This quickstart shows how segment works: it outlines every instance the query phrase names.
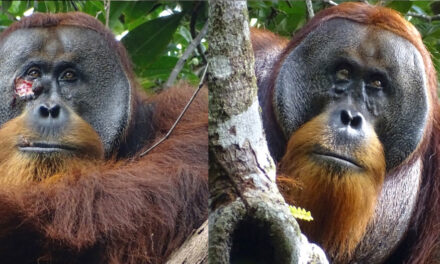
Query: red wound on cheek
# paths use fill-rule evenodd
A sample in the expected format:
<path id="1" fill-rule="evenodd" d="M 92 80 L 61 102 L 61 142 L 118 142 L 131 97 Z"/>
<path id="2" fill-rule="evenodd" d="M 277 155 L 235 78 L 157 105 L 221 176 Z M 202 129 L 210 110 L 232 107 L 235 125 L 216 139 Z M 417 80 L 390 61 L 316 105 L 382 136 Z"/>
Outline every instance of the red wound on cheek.
<path id="1" fill-rule="evenodd" d="M 25 97 L 30 95 L 34 95 L 34 91 L 33 93 L 32 88 L 33 83 L 32 81 L 28 81 L 21 78 L 17 78 L 16 80 L 15 78 L 15 94 L 19 96 L 20 98 Z"/>

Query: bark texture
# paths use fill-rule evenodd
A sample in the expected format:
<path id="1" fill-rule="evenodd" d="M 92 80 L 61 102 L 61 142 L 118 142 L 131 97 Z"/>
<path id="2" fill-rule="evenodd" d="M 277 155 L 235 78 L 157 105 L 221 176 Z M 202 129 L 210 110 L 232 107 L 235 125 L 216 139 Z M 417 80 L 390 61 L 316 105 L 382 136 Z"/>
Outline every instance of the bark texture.
<path id="1" fill-rule="evenodd" d="M 209 172 L 210 198 L 209 235 L 209 263 L 328 263 L 323 253 L 317 246 L 308 243 L 306 238 L 302 236 L 298 227 L 275 184 L 276 171 L 274 163 L 269 153 L 264 136 L 257 98 L 256 78 L 254 72 L 254 62 L 249 30 L 246 1 L 210 0 L 208 40 L 210 44 L 208 55 L 209 64 L 208 77 L 210 112 L 209 117 Z"/>
<path id="2" fill-rule="evenodd" d="M 191 264 L 208 264 L 208 221 L 205 221 L 202 226 L 197 229 L 185 242 L 177 251 L 172 254 L 166 264 L 182 264 L 186 263 Z"/>

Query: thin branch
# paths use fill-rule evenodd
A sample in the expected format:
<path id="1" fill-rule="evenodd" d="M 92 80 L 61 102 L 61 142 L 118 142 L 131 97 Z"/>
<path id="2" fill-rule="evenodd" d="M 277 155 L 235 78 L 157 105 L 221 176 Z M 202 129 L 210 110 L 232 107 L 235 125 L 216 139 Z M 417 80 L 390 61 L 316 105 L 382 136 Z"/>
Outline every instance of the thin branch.
<path id="1" fill-rule="evenodd" d="M 71 0 L 70 2 L 76 12 L 77 10 L 78 12 L 78 8 L 74 0 Z"/>
<path id="2" fill-rule="evenodd" d="M 197 37 L 194 39 L 192 41 L 183 54 L 173 69 L 167 81 L 164 86 L 165 90 L 166 89 L 172 86 L 178 75 L 182 69 L 186 61 L 191 54 L 201 41 L 202 38 L 206 35 L 208 28 L 208 22 L 206 22 L 203 28 L 199 33 Z"/>
<path id="3" fill-rule="evenodd" d="M 164 137 L 162 138 L 148 149 L 140 154 L 139 157 L 142 157 L 148 153 L 168 138 L 174 130 L 178 123 L 179 123 L 183 116 L 186 112 L 191 104 L 194 100 L 201 89 L 203 85 L 205 77 L 209 65 L 209 61 L 205 67 L 205 68 L 198 87 L 178 117 L 170 129 Z"/>
<path id="4" fill-rule="evenodd" d="M 197 29 L 195 29 L 198 16 L 199 12 L 200 14 L 200 10 L 203 6 L 203 3 L 201 2 L 197 2 L 194 7 L 192 13 L 190 23 L 190 30 L 191 36 L 193 39 L 197 37 L 196 30 Z M 206 65 L 207 60 L 205 55 L 203 51 L 203 48 L 201 43 L 200 42 L 197 46 L 197 50 L 201 57 L 204 65 L 205 63 Z"/>
<path id="5" fill-rule="evenodd" d="M 103 14 L 102 13 L 101 9 L 100 11 L 97 12 L 95 16 L 95 19 L 98 19 L 99 15 Z"/>
<path id="6" fill-rule="evenodd" d="M 308 18 L 311 19 L 314 17 L 314 12 L 313 7 L 312 0 L 306 0 L 307 11 L 308 13 Z"/>
<path id="7" fill-rule="evenodd" d="M 422 14 L 420 14 L 412 12 L 409 12 L 405 15 L 415 17 L 426 20 L 429 22 L 436 21 L 440 20 L 440 14 L 431 16 L 426 15 Z"/>
<path id="8" fill-rule="evenodd" d="M 104 6 L 105 4 L 104 8 L 106 13 L 105 18 L 105 24 L 106 28 L 109 28 L 110 11 L 110 8 L 111 0 L 104 0 Z"/>

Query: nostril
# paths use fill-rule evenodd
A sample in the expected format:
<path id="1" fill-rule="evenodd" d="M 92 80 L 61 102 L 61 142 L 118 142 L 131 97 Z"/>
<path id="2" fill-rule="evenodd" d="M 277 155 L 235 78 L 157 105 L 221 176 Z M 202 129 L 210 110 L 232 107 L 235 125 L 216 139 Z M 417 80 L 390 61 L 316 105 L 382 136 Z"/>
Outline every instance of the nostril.
<path id="1" fill-rule="evenodd" d="M 48 108 L 45 106 L 43 105 L 39 107 L 39 112 L 40 116 L 45 118 L 49 117 L 50 112 Z"/>
<path id="2" fill-rule="evenodd" d="M 337 95 L 341 95 L 347 93 L 348 89 L 348 87 L 344 84 L 335 84 L 333 87 L 334 91 Z"/>
<path id="3" fill-rule="evenodd" d="M 60 106 L 58 105 L 56 105 L 52 107 L 49 110 L 50 114 L 52 118 L 57 118 L 59 116 L 60 110 Z"/>
<path id="4" fill-rule="evenodd" d="M 335 93 L 337 94 L 341 94 L 346 90 L 344 88 L 340 87 L 336 86 L 338 87 L 335 87 Z"/>
<path id="5" fill-rule="evenodd" d="M 50 101 L 48 102 L 42 102 L 32 108 L 29 117 L 28 115 L 28 120 L 35 130 L 35 132 L 44 137 L 49 136 L 53 136 L 60 132 L 66 127 L 70 119 L 69 108 L 61 103 L 57 102 Z"/>
<path id="6" fill-rule="evenodd" d="M 341 113 L 341 120 L 342 124 L 347 125 L 347 126 L 350 125 L 351 121 L 352 121 L 352 117 L 350 113 L 346 110 L 342 110 Z"/>
<path id="7" fill-rule="evenodd" d="M 38 109 L 38 110 L 40 117 L 46 118 L 50 117 L 54 118 L 58 118 L 60 114 L 61 108 L 58 104 L 50 107 L 49 107 L 46 105 L 41 105 Z"/>
<path id="8" fill-rule="evenodd" d="M 357 115 L 354 117 L 353 118 L 350 125 L 351 125 L 351 127 L 356 129 L 360 127 L 362 124 L 362 117 L 359 115 Z"/>

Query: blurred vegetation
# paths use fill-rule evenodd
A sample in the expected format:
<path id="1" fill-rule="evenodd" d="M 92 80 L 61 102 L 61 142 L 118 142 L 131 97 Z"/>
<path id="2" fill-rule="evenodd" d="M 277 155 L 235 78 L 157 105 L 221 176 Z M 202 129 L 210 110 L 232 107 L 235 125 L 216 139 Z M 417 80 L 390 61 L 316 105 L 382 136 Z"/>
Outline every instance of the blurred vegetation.
<path id="1" fill-rule="evenodd" d="M 144 88 L 148 90 L 154 87 L 160 87 L 168 78 L 179 58 L 204 25 L 207 19 L 207 9 L 208 3 L 204 1 L 186 1 L 110 1 L 110 9 L 108 17 L 108 25 L 111 30 L 122 42 L 126 47 L 135 66 L 135 70 L 139 80 Z M 46 1 L 26 0 L 28 1 L 0 1 L 0 31 L 2 31 L 12 23 L 24 16 L 29 15 L 33 12 L 55 13 L 59 12 L 80 11 L 94 16 L 106 25 L 106 1 L 80 1 L 76 0 Z M 194 84 L 198 83 L 198 75 L 205 63 L 204 59 L 198 51 L 205 52 L 208 43 L 203 39 L 199 50 L 195 51 L 188 59 L 178 77 L 180 79 L 184 79 Z"/>
<path id="2" fill-rule="evenodd" d="M 290 36 L 303 26 L 306 23 L 308 15 L 305 1 L 249 1 L 248 3 L 251 25 L 269 30 L 285 36 Z M 405 16 L 405 18 L 415 25 L 422 35 L 424 43 L 430 52 L 437 71 L 438 77 L 440 77 L 440 1 L 387 1 L 369 0 L 369 4 L 377 4 L 389 7 L 395 9 Z M 323 1 L 313 1 L 313 8 L 316 13 L 325 8 L 331 6 Z M 348 1 L 333 0 L 337 4 Z"/>
<path id="3" fill-rule="evenodd" d="M 202 28 L 207 21 L 208 1 L 153 1 L 112 1 L 110 3 L 110 8 L 108 25 L 114 34 L 119 37 L 127 49 L 135 66 L 135 70 L 142 85 L 147 90 L 165 83 L 181 55 Z M 290 36 L 305 24 L 307 20 L 307 12 L 305 1 L 289 0 L 277 1 L 248 1 L 250 19 L 253 26 L 266 28 L 281 35 Z M 105 24 L 106 16 L 105 1 L 64 0 L 60 1 L 27 0 L 25 1 L 0 1 L 0 31 L 4 30 L 10 24 L 24 16 L 36 12 L 54 13 L 58 12 L 79 11 L 87 13 L 95 17 Z M 379 4 L 390 7 L 400 12 L 419 29 L 423 37 L 424 42 L 433 56 L 437 72 L 440 72 L 440 2 L 428 1 L 401 1 L 369 0 L 370 4 Z M 203 38 L 201 46 L 188 59 L 178 77 L 194 84 L 198 83 L 199 75 L 206 62 L 200 52 L 204 53 L 209 45 Z M 329 6 L 325 1 L 313 1 L 313 6 L 315 13 Z M 346 1 L 334 0 L 335 4 Z"/>

